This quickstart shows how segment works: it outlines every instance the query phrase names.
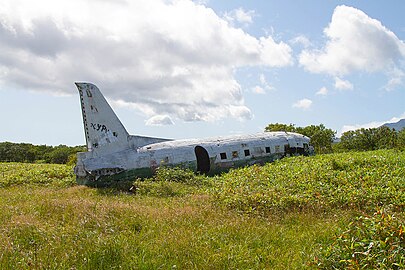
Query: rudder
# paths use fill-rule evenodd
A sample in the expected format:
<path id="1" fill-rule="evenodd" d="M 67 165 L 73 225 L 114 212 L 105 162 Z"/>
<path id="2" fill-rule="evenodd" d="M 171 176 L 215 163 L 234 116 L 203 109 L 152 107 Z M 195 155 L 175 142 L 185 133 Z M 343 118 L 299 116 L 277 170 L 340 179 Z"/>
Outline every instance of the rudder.
<path id="1" fill-rule="evenodd" d="M 128 142 L 129 135 L 125 128 L 112 109 L 98 88 L 94 84 L 83 82 L 76 82 L 75 85 L 77 86 L 80 96 L 84 128 L 87 147 L 88 151 L 100 151 L 104 150 L 111 151 L 118 151 L 129 147 Z"/>

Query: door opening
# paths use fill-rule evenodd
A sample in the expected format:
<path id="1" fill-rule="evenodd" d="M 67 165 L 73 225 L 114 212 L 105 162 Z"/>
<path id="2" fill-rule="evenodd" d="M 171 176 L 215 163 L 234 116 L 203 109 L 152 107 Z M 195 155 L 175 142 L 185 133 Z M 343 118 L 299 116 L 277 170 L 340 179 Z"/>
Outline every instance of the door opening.
<path id="1" fill-rule="evenodd" d="M 195 152 L 197 163 L 197 172 L 202 173 L 208 173 L 210 170 L 210 161 L 208 153 L 206 149 L 201 146 L 196 146 L 194 150 L 195 150 Z"/>

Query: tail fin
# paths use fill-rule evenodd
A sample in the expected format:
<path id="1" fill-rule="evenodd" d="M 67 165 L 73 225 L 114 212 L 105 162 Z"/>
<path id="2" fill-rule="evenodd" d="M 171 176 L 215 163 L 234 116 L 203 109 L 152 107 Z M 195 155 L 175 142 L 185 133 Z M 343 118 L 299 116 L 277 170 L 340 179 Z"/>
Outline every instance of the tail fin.
<path id="1" fill-rule="evenodd" d="M 80 83 L 76 82 L 76 85 L 79 91 L 80 95 L 81 104 L 86 141 L 88 151 L 109 150 L 114 151 L 118 151 L 129 147 L 128 143 L 129 135 L 125 128 L 120 121 L 98 88 L 94 84 L 81 82 Z"/>

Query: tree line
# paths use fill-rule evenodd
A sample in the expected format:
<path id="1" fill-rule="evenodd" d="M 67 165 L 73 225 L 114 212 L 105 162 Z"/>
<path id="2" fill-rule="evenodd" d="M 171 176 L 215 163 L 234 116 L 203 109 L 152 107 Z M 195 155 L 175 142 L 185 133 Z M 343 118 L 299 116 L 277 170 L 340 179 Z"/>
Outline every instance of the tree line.
<path id="1" fill-rule="evenodd" d="M 398 149 L 405 150 L 405 129 L 403 129 L 399 132 L 386 126 L 382 126 L 377 128 L 360 129 L 343 133 L 340 139 L 340 142 L 335 142 L 336 136 L 336 132 L 331 129 L 327 128 L 322 124 L 318 125 L 312 125 L 304 127 L 297 127 L 293 124 L 284 124 L 276 123 L 274 124 L 269 124 L 265 129 L 265 131 L 282 131 L 299 133 L 311 138 L 311 144 L 315 147 L 315 152 L 319 154 L 326 153 L 352 151 L 365 151 L 381 149 Z"/>
<path id="2" fill-rule="evenodd" d="M 311 138 L 311 142 L 317 154 L 351 151 L 365 151 L 381 149 L 398 149 L 405 150 L 405 128 L 398 132 L 385 126 L 377 128 L 360 129 L 343 133 L 339 142 L 335 142 L 336 131 L 325 127 L 323 124 L 303 127 L 297 127 L 293 124 L 284 124 L 277 123 L 266 126 L 265 131 L 279 131 L 294 132 L 302 134 Z M 39 145 L 35 145 L 27 143 L 22 143 L 0 142 L 0 162 L 26 162 L 35 163 L 33 162 L 64 164 L 68 164 L 72 165 L 76 163 L 76 152 L 86 152 L 86 146 L 76 146 L 72 147 L 64 145 L 55 146 Z"/>
<path id="3" fill-rule="evenodd" d="M 64 145 L 55 146 L 39 145 L 35 145 L 28 143 L 20 143 L 4 142 L 0 142 L 0 162 L 27 162 L 32 163 L 36 162 L 43 163 L 68 164 L 74 164 L 76 161 L 76 153 L 86 151 L 86 146 L 76 146 L 72 147 Z"/>

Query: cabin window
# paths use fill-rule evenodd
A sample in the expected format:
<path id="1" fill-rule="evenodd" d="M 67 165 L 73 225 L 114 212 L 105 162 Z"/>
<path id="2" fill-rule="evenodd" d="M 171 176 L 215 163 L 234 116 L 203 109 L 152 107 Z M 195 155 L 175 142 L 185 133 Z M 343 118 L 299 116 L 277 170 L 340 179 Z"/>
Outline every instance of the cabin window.
<path id="1" fill-rule="evenodd" d="M 239 156 L 239 155 L 238 151 L 233 151 L 232 154 L 232 158 L 238 158 Z"/>
<path id="2" fill-rule="evenodd" d="M 275 152 L 278 153 L 280 152 L 280 147 L 281 146 L 277 145 L 275 147 Z"/>
<path id="3" fill-rule="evenodd" d="M 223 160 L 227 159 L 227 156 L 225 152 L 221 153 L 220 152 L 220 156 L 221 160 Z"/>
<path id="4" fill-rule="evenodd" d="M 265 147 L 265 152 L 267 153 L 271 153 L 270 148 L 271 147 Z"/>
<path id="5" fill-rule="evenodd" d="M 249 149 L 245 149 L 244 152 L 245 156 L 250 156 L 250 150 Z"/>

